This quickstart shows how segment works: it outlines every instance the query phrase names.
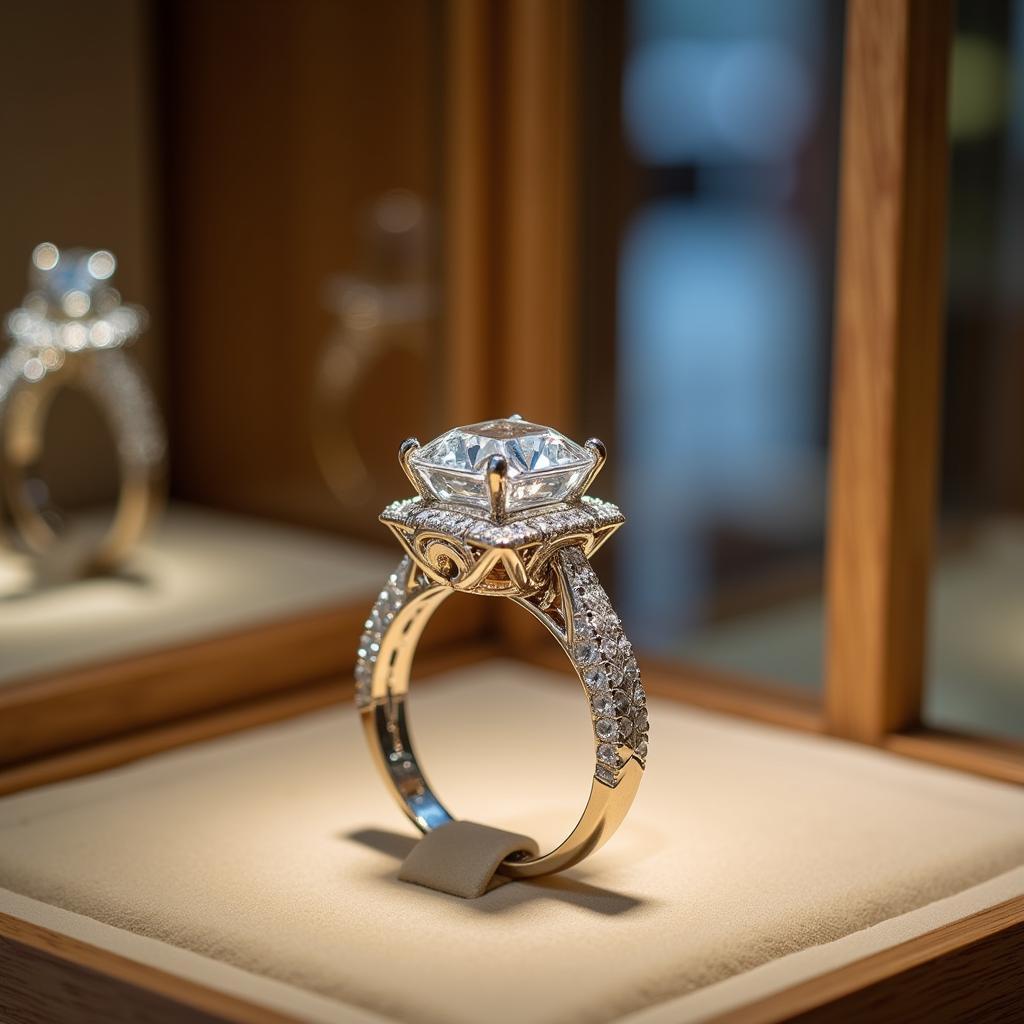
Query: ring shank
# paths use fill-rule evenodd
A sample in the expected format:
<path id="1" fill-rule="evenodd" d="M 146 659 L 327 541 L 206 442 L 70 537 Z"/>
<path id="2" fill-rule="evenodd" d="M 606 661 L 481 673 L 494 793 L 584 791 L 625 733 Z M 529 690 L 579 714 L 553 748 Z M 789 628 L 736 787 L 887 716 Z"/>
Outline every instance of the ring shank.
<path id="1" fill-rule="evenodd" d="M 379 771 L 402 810 L 421 831 L 427 832 L 455 819 L 435 793 L 416 757 L 408 723 L 407 701 L 411 667 L 418 641 L 434 612 L 454 590 L 420 578 L 406 559 L 380 596 L 367 623 L 369 648 L 360 650 L 360 658 L 369 668 L 359 700 L 365 733 Z M 608 769 L 597 768 L 609 782 L 595 775 L 588 800 L 576 826 L 556 848 L 533 858 L 521 855 L 505 860 L 499 871 L 510 877 L 530 877 L 558 871 L 577 863 L 599 848 L 615 831 L 626 815 L 639 786 L 645 767 L 629 745 L 621 745 L 614 779 Z M 574 615 L 548 615 L 528 599 L 514 598 L 544 622 L 571 659 L 589 700 L 593 694 L 571 652 Z M 587 563 L 578 548 L 569 556 L 551 561 L 565 608 L 574 600 L 567 565 L 572 558 Z"/>
<path id="2" fill-rule="evenodd" d="M 4 493 L 13 524 L 26 546 L 39 555 L 51 549 L 60 538 L 32 498 L 26 481 L 42 453 L 47 418 L 58 390 L 65 386 L 78 386 L 97 402 L 114 431 L 119 456 L 120 482 L 117 505 L 110 525 L 81 568 L 87 572 L 107 571 L 123 561 L 147 529 L 163 500 L 163 431 L 140 373 L 119 350 L 101 353 L 86 352 L 68 356 L 63 366 L 34 382 L 19 382 L 0 407 L 3 424 L 2 467 Z"/>

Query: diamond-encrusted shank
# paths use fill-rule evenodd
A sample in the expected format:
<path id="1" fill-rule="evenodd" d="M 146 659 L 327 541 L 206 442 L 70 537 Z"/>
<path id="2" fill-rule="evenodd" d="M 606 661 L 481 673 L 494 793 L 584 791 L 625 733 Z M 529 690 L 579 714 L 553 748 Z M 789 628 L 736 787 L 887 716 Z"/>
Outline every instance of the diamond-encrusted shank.
<path id="1" fill-rule="evenodd" d="M 560 571 L 567 584 L 572 613 L 572 644 L 570 655 L 590 695 L 597 756 L 595 778 L 606 785 L 616 786 L 623 767 L 631 756 L 645 766 L 648 750 L 648 724 L 646 700 L 635 655 L 608 597 L 582 550 L 574 546 L 562 549 L 557 556 Z"/>
<path id="2" fill-rule="evenodd" d="M 571 546 L 558 551 L 553 568 L 565 583 L 571 609 L 571 636 L 564 634 L 566 649 L 588 693 L 593 724 L 596 758 L 595 779 L 606 786 L 616 787 L 626 762 L 632 757 L 645 767 L 649 740 L 646 698 L 640 679 L 639 667 L 631 646 L 605 592 L 580 547 Z M 359 640 L 355 666 L 356 704 L 360 709 L 370 706 L 373 675 L 388 630 L 416 587 L 409 587 L 414 567 L 410 557 L 404 557 L 376 599 Z"/>
<path id="3" fill-rule="evenodd" d="M 384 588 L 379 594 L 364 625 L 357 652 L 354 672 L 356 703 L 361 709 L 370 703 L 372 678 L 384 635 L 397 613 L 405 603 L 408 595 L 408 583 L 412 560 L 407 556 L 402 558 L 394 572 L 390 575 Z"/>

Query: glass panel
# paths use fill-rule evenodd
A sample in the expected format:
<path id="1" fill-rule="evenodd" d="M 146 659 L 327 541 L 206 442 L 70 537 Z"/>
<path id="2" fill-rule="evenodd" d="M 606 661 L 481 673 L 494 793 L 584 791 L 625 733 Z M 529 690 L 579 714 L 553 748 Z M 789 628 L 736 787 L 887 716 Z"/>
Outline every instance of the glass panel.
<path id="1" fill-rule="evenodd" d="M 627 5 L 620 67 L 621 113 L 617 134 L 591 119 L 589 166 L 608 165 L 607 149 L 620 147 L 620 170 L 590 187 L 591 217 L 614 207 L 623 211 L 620 229 L 606 256 L 618 270 L 614 337 L 590 313 L 588 341 L 612 354 L 616 372 L 592 383 L 587 425 L 612 436 L 616 484 L 630 522 L 615 541 L 618 604 L 638 645 L 666 657 L 817 689 L 822 675 L 821 584 L 824 528 L 842 5 L 805 0 L 773 5 L 735 0 L 711 5 L 691 0 L 632 0 Z M 599 292 L 600 264 L 592 259 L 589 298 Z"/>
<path id="2" fill-rule="evenodd" d="M 27 411 L 33 382 L 52 381 L 54 402 L 40 419 L 42 443 L 0 501 L 0 529 L 9 544 L 0 551 L 0 686 L 324 610 L 365 609 L 399 556 L 375 518 L 383 504 L 409 489 L 395 458 L 398 437 L 415 433 L 429 437 L 445 425 L 432 375 L 439 364 L 435 332 L 440 10 L 426 0 L 335 4 L 81 3 L 57 0 L 45 7 L 11 3 L 0 6 L 0 38 L 18 41 L 0 65 L 0 124 L 6 155 L 0 166 L 0 315 L 11 337 L 0 340 L 0 406 L 7 390 Z M 137 390 L 105 404 L 83 385 L 93 365 L 100 384 L 115 379 L 108 356 L 130 361 L 166 429 L 168 502 L 149 533 L 113 564 L 94 565 L 86 557 L 111 520 L 120 490 L 117 452 L 140 442 Z M 106 280 L 149 315 L 137 342 L 111 353 L 92 324 Z M 116 276 L 86 274 L 74 248 L 109 249 L 117 257 Z M 57 537 L 39 553 L 13 521 L 21 508 Z M 27 450 L 22 412 L 0 417 L 0 442 Z M 339 639 L 339 664 L 353 655 L 358 635 L 354 611 L 351 637 Z M 20 356 L 48 324 L 54 337 L 27 361 Z M 387 406 L 388 430 L 378 429 Z"/>
<path id="3" fill-rule="evenodd" d="M 941 523 L 932 591 L 930 634 L 931 675 L 925 711 L 930 723 L 1000 736 L 1024 738 L 1024 186 L 1024 3 L 960 2 L 953 54 L 951 125 L 953 133 L 948 316 L 941 477 Z"/>

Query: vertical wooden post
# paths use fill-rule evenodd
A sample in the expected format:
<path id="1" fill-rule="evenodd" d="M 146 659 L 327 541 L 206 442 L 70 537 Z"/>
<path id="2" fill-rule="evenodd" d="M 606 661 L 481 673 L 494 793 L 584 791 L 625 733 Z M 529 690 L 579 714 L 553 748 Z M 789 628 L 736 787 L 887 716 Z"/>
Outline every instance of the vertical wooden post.
<path id="1" fill-rule="evenodd" d="M 462 410 L 463 422 L 516 412 L 574 434 L 576 426 L 577 319 L 576 170 L 580 129 L 576 112 L 577 44 L 580 18 L 577 0 L 451 0 L 447 6 L 446 119 L 444 225 L 445 308 L 443 314 L 451 408 Z M 494 607 L 498 632 L 520 649 L 543 631 L 507 601 Z"/>
<path id="2" fill-rule="evenodd" d="M 579 257 L 576 242 L 578 197 L 577 152 L 582 135 L 578 117 L 576 88 L 579 9 L 575 0 L 514 0 L 504 5 L 504 73 L 502 102 L 503 186 L 498 215 L 503 273 L 501 360 L 503 415 L 511 410 L 574 434 L 577 417 L 577 276 Z"/>
<path id="3" fill-rule="evenodd" d="M 445 173 L 445 334 L 449 348 L 454 407 L 464 408 L 469 419 L 517 412 L 572 432 L 575 417 L 576 321 L 576 152 L 579 132 L 575 110 L 575 46 L 578 23 L 576 0 L 517 0 L 511 1 L 453 0 L 448 4 Z"/>
<path id="4" fill-rule="evenodd" d="M 879 742 L 886 733 L 913 725 L 919 717 L 922 692 L 937 458 L 944 301 L 948 145 L 946 127 L 951 11 L 950 0 L 851 0 L 848 5 L 841 161 L 841 190 L 828 553 L 827 720 L 832 733 L 867 742 Z"/>
<path id="5" fill-rule="evenodd" d="M 479 0 L 449 0 L 445 23 L 444 112 L 442 250 L 441 257 L 443 281 L 442 334 L 448 392 L 445 405 L 451 412 L 452 424 L 473 422 L 494 415 L 494 389 L 485 370 L 494 342 L 495 267 L 492 213 L 494 202 L 496 157 L 491 137 L 495 98 L 492 44 L 494 37 L 494 8 Z"/>

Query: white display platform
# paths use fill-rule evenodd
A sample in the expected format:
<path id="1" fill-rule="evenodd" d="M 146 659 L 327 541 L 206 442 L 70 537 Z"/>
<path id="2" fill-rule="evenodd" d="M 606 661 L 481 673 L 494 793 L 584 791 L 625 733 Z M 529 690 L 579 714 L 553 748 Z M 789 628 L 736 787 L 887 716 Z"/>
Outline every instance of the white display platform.
<path id="1" fill-rule="evenodd" d="M 354 709 L 338 708 L 151 758 L 124 768 L 0 800 L 0 910 L 310 1021 L 553 1022 L 628 1019 L 635 1024 L 699 1021 L 1024 892 L 1024 790 L 840 742 L 734 719 L 652 699 L 651 757 L 634 810 L 609 845 L 575 870 L 547 880 L 510 883 L 473 902 L 397 882 L 396 871 L 415 836 L 375 775 Z M 433 784 L 456 814 L 553 841 L 570 828 L 589 788 L 592 748 L 588 707 L 574 682 L 512 661 L 460 670 L 411 692 L 413 728 Z"/>
<path id="2" fill-rule="evenodd" d="M 32 590 L 26 564 L 15 556 L 0 552 L 0 685 L 32 676 L 198 640 L 364 597 L 368 606 L 398 559 L 398 554 L 323 534 L 177 503 L 171 507 L 121 577 L 91 579 L 43 590 Z"/>

